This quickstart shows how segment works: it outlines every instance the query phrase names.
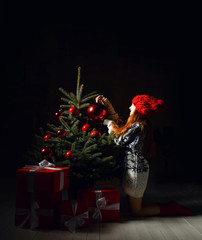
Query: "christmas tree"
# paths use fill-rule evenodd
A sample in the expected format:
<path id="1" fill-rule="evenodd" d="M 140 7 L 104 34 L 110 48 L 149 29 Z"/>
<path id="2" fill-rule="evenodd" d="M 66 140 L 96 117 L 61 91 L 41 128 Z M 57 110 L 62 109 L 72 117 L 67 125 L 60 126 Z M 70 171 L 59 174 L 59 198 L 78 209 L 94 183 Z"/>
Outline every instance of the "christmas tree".
<path id="1" fill-rule="evenodd" d="M 105 134 L 106 130 L 99 122 L 104 119 L 107 113 L 106 109 L 100 104 L 95 104 L 95 97 L 99 95 L 95 91 L 83 96 L 84 85 L 80 83 L 80 72 L 81 68 L 79 66 L 78 71 L 76 93 L 71 92 L 69 93 L 61 87 L 59 90 L 64 96 L 60 99 L 64 104 L 60 106 L 59 111 L 55 113 L 56 121 L 57 125 L 48 123 L 46 132 L 41 127 L 41 136 L 36 135 L 36 141 L 29 153 L 31 162 L 35 164 L 44 159 L 46 159 L 57 166 L 64 167 L 70 167 L 70 179 L 71 183 L 76 182 L 93 182 L 99 179 L 108 179 L 112 177 L 119 177 L 121 169 L 119 160 L 117 147 L 114 143 L 112 135 Z M 93 100 L 93 103 L 88 102 Z"/>

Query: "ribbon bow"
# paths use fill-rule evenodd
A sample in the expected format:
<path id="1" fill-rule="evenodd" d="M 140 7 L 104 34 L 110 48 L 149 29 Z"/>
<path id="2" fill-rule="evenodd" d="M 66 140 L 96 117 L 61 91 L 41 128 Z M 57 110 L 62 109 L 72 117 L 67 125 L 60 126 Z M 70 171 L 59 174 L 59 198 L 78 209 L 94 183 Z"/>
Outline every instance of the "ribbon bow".
<path id="1" fill-rule="evenodd" d="M 30 209 L 17 208 L 16 210 L 16 214 L 19 215 L 26 215 L 25 219 L 23 221 L 19 226 L 19 227 L 23 227 L 30 218 L 30 228 L 33 229 L 37 227 L 38 225 L 38 220 L 39 222 L 38 216 L 36 212 L 36 211 L 39 207 L 38 203 L 35 201 L 34 200 L 32 196 L 31 198 L 31 209 L 29 210 Z"/>
<path id="2" fill-rule="evenodd" d="M 46 169 L 55 169 L 55 165 L 49 162 L 45 159 L 43 160 L 40 162 L 39 161 L 39 166 L 35 165 L 25 165 L 24 168 L 30 168 L 34 171 L 38 169 L 43 169 L 41 170 Z"/>
<path id="3" fill-rule="evenodd" d="M 100 191 L 99 191 L 97 192 L 96 193 L 96 207 L 92 216 L 93 219 L 102 220 L 102 215 L 101 210 L 119 210 L 120 206 L 120 204 L 119 203 L 115 203 L 110 205 L 107 205 L 107 202 L 105 197 L 101 197 L 101 195 L 102 195 Z"/>
<path id="4" fill-rule="evenodd" d="M 33 229 L 37 228 L 39 225 L 39 215 L 48 217 L 52 217 L 54 215 L 53 212 L 54 212 L 53 209 L 39 209 L 39 206 L 37 202 L 35 200 L 31 207 L 31 210 L 22 208 L 16 208 L 16 215 L 25 215 L 25 218 L 22 222 L 18 227 L 24 227 L 24 226 L 30 218 L 30 228 Z"/>
<path id="5" fill-rule="evenodd" d="M 79 215 L 76 215 L 77 208 L 78 204 L 79 203 L 75 200 L 76 201 L 72 201 L 72 208 L 73 216 L 62 216 L 62 218 L 68 218 L 66 217 L 70 218 L 69 220 L 64 222 L 64 225 L 68 228 L 70 232 L 75 233 L 77 228 L 82 226 L 85 222 L 84 218 L 88 218 L 88 211 L 85 212 Z"/>
<path id="6" fill-rule="evenodd" d="M 39 163 L 39 167 L 40 169 L 44 169 L 48 167 L 55 167 L 55 164 L 53 164 L 49 162 L 45 159 L 40 162 Z"/>

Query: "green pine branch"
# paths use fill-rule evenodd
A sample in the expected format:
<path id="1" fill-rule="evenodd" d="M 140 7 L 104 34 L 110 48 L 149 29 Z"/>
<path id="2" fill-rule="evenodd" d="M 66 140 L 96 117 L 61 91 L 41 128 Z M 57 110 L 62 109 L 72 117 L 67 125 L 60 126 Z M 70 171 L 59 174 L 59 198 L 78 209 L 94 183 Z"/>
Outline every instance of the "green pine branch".
<path id="1" fill-rule="evenodd" d="M 64 117 L 62 116 L 58 118 L 60 119 L 59 120 L 65 129 L 70 131 L 71 129 L 69 125 L 68 126 L 67 122 L 64 121 Z"/>
<path id="2" fill-rule="evenodd" d="M 78 73 L 77 80 L 77 84 L 76 95 L 77 101 L 79 99 L 79 95 L 80 83 L 80 73 L 81 67 L 78 67 Z"/>
<path id="3" fill-rule="evenodd" d="M 88 94 L 83 97 L 82 97 L 84 86 L 84 84 L 81 84 L 80 86 L 81 72 L 81 67 L 79 67 L 78 70 L 77 81 L 76 94 L 75 94 L 71 92 L 69 93 L 62 88 L 59 88 L 59 92 L 60 90 L 65 96 L 66 97 L 62 97 L 61 100 L 66 103 L 68 103 L 68 107 L 70 106 L 74 106 L 78 109 L 82 109 L 89 106 L 91 104 L 87 102 L 92 99 L 93 99 L 99 95 L 94 91 Z M 67 109 L 67 105 L 61 105 L 60 108 L 65 109 Z"/>

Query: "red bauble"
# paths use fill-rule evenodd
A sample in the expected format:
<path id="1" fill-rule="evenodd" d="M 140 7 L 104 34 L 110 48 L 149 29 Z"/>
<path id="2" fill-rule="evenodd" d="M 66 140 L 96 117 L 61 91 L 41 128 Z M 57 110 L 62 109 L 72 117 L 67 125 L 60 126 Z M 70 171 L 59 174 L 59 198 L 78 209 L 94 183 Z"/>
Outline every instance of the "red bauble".
<path id="1" fill-rule="evenodd" d="M 83 124 L 82 131 L 90 132 L 89 131 L 91 130 L 91 126 L 89 124 L 85 124 L 84 126 Z"/>
<path id="2" fill-rule="evenodd" d="M 78 115 L 79 111 L 77 108 L 73 106 L 74 107 L 70 107 L 69 110 L 69 114 L 72 114 L 74 116 Z"/>
<path id="3" fill-rule="evenodd" d="M 53 137 L 49 134 L 46 134 L 43 139 L 44 139 L 44 141 L 48 139 L 51 139 Z"/>
<path id="4" fill-rule="evenodd" d="M 90 135 L 91 135 L 91 138 L 99 139 L 101 137 L 101 133 L 99 131 L 95 130 L 93 131 L 92 131 Z"/>
<path id="5" fill-rule="evenodd" d="M 67 151 L 65 155 L 66 158 L 70 160 L 74 158 L 72 151 Z"/>
<path id="6" fill-rule="evenodd" d="M 54 114 L 57 119 L 61 116 L 63 115 L 61 111 L 59 111 Z"/>
<path id="7" fill-rule="evenodd" d="M 102 104 L 96 103 L 97 104 L 93 104 L 89 106 L 87 110 L 87 114 L 90 119 L 90 120 L 94 120 L 103 119 L 104 118 L 106 114 L 106 110 L 105 108 Z"/>
<path id="8" fill-rule="evenodd" d="M 59 129 L 57 132 L 57 137 L 58 137 L 62 138 L 66 136 L 66 131 L 63 129 Z"/>
<path id="9" fill-rule="evenodd" d="M 46 147 L 42 149 L 41 150 L 41 154 L 43 158 L 51 158 L 52 154 L 53 156 L 53 151 L 50 147 Z"/>

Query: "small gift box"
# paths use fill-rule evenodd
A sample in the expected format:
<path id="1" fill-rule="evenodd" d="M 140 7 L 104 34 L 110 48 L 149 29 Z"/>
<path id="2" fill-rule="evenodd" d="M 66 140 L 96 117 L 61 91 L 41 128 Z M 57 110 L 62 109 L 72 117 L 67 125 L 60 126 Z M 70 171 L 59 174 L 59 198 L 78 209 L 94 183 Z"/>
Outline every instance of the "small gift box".
<path id="1" fill-rule="evenodd" d="M 89 218 L 91 222 L 100 221 L 106 222 L 109 221 L 116 221 L 120 220 L 120 194 L 118 189 L 107 189 L 95 190 L 90 189 L 86 190 L 79 190 L 78 193 L 78 198 L 81 198 L 88 199 L 89 213 Z"/>
<path id="2" fill-rule="evenodd" d="M 69 176 L 70 168 L 65 167 L 61 168 L 57 167 L 53 167 L 53 165 L 49 163 L 45 160 L 42 160 L 43 164 L 42 164 L 38 166 L 25 166 L 24 168 L 20 169 L 17 170 L 17 191 L 30 192 L 40 192 L 47 193 L 58 192 L 69 187 Z"/>
<path id="3" fill-rule="evenodd" d="M 88 226 L 89 222 L 88 211 L 88 203 L 86 199 L 82 199 L 84 200 L 62 200 L 61 204 L 60 213 L 60 228 L 63 230 L 69 230 L 69 231 L 74 233 L 76 232 L 78 228 Z"/>

